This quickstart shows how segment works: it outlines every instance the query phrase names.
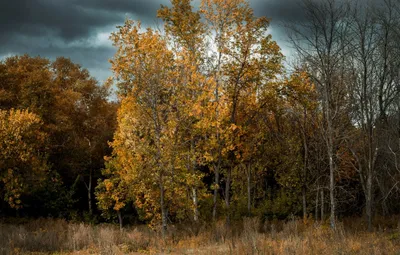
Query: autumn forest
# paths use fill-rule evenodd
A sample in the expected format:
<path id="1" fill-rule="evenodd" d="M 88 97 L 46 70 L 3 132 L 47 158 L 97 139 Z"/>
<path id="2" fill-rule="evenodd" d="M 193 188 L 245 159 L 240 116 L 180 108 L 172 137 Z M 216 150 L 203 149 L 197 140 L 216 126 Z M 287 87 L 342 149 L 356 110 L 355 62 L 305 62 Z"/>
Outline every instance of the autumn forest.
<path id="1" fill-rule="evenodd" d="M 243 235 L 243 249 L 234 254 L 316 254 L 325 251 L 319 246 L 310 251 L 299 236 L 299 244 L 303 250 L 275 250 L 274 242 L 289 224 L 296 224 L 296 234 L 299 228 L 314 228 L 332 242 L 328 254 L 338 233 L 347 233 L 346 222 L 358 222 L 353 229 L 355 235 L 382 241 L 382 250 L 369 250 L 364 241 L 356 239 L 336 249 L 350 248 L 359 241 L 360 247 L 354 254 L 396 254 L 400 248 L 400 184 L 400 1 L 394 0 L 366 1 L 299 0 L 299 9 L 307 18 L 304 23 L 283 23 L 292 56 L 286 58 L 270 33 L 270 18 L 255 16 L 247 0 L 204 0 L 200 3 L 188 0 L 172 0 L 170 5 L 161 7 L 155 15 L 161 21 L 162 27 L 144 27 L 141 22 L 128 19 L 109 36 L 117 52 L 110 62 L 113 75 L 102 85 L 84 68 L 65 57 L 50 60 L 42 57 L 25 55 L 11 56 L 0 61 L 0 214 L 2 218 L 0 228 L 7 229 L 16 224 L 24 226 L 33 221 L 52 221 L 90 228 L 109 225 L 114 234 L 129 239 L 129 230 L 138 226 L 146 229 L 140 236 L 151 233 L 164 242 L 164 246 L 147 243 L 130 250 L 121 244 L 105 253 L 96 250 L 102 254 L 126 254 L 130 251 L 176 252 L 183 239 L 178 233 L 189 233 L 194 239 L 206 231 L 218 243 Z M 10 252 L 42 251 L 43 247 L 28 249 L 0 233 Z M 272 236 L 269 249 L 261 239 L 247 231 L 252 226 L 259 235 Z M 73 246 L 58 249 L 62 251 L 74 251 L 92 246 L 79 245 L 74 241 Z M 229 250 L 221 250 L 221 254 L 239 249 L 233 240 Z"/>

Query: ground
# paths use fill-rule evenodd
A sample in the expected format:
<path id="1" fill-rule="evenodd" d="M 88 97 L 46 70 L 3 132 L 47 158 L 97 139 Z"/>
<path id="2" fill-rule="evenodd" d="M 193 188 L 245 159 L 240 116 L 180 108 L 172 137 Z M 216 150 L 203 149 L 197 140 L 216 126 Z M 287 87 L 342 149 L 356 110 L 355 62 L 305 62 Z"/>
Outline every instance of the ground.
<path id="1" fill-rule="evenodd" d="M 0 254 L 29 254 L 34 255 L 55 254 L 62 255 L 79 254 L 83 255 L 92 254 L 400 254 L 400 231 L 398 223 L 399 216 L 376 220 L 374 232 L 367 232 L 362 219 L 345 219 L 339 223 L 336 231 L 332 231 L 326 223 L 309 220 L 269 221 L 261 223 L 257 218 L 247 218 L 227 229 L 224 220 L 209 226 L 192 226 L 188 224 L 181 226 L 171 226 L 165 242 L 157 232 L 144 226 L 136 226 L 128 227 L 120 231 L 117 226 L 106 224 L 101 225 L 67 222 L 63 220 L 39 219 L 17 224 L 1 223 L 0 228 Z"/>

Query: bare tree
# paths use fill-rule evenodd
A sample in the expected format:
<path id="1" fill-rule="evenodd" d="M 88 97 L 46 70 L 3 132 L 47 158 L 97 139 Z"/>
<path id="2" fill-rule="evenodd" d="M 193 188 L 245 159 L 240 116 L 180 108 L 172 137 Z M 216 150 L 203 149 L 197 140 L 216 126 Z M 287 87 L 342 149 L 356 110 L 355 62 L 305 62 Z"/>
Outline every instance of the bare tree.
<path id="1" fill-rule="evenodd" d="M 361 185 L 364 193 L 366 205 L 365 208 L 368 225 L 368 231 L 372 230 L 373 183 L 376 168 L 375 165 L 378 153 L 378 145 L 376 141 L 376 123 L 379 117 L 378 93 L 379 87 L 379 80 L 377 74 L 379 71 L 379 65 L 375 65 L 379 56 L 379 27 L 372 13 L 370 6 L 354 4 L 350 24 L 353 36 L 351 54 L 348 55 L 352 69 L 352 73 L 353 79 L 350 83 L 350 88 L 352 108 L 352 119 L 356 126 L 356 136 L 351 139 L 352 141 L 349 147 L 356 161 L 355 169 L 359 173 Z"/>
<path id="2" fill-rule="evenodd" d="M 400 2 L 396 0 L 384 0 L 382 4 L 374 7 L 374 14 L 379 30 L 378 41 L 378 57 L 375 62 L 378 67 L 376 74 L 378 86 L 377 93 L 379 114 L 378 119 L 376 124 L 379 153 L 377 166 L 380 169 L 376 173 L 375 179 L 381 195 L 383 213 L 388 213 L 388 208 L 387 201 L 391 199 L 397 199 L 392 196 L 397 194 L 399 190 L 397 186 L 399 182 L 399 177 L 398 164 L 400 128 L 399 102 L 400 90 L 399 86 L 400 82 L 400 50 L 399 46 L 400 38 Z"/>
<path id="3" fill-rule="evenodd" d="M 330 202 L 331 209 L 330 222 L 332 229 L 336 228 L 335 217 L 336 202 L 335 193 L 336 180 L 335 182 L 337 145 L 339 138 L 336 130 L 340 117 L 343 104 L 341 102 L 346 95 L 342 78 L 343 76 L 343 57 L 347 52 L 349 38 L 348 37 L 348 30 L 347 17 L 349 8 L 347 4 L 333 0 L 324 0 L 320 1 L 310 0 L 303 0 L 302 5 L 306 20 L 304 23 L 289 25 L 289 38 L 294 48 L 311 69 L 310 73 L 317 86 L 321 102 L 323 115 L 324 116 L 322 125 L 324 138 L 329 162 L 329 180 Z"/>

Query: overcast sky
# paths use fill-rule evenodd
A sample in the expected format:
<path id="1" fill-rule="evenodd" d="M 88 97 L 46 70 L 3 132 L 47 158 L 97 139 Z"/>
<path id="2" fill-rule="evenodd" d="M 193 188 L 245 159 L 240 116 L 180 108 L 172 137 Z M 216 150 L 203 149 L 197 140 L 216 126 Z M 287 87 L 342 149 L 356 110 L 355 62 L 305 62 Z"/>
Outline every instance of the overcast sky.
<path id="1" fill-rule="evenodd" d="M 115 50 L 108 38 L 111 32 L 116 30 L 115 27 L 122 24 L 127 17 L 136 20 L 140 19 L 145 26 L 153 26 L 159 22 L 155 16 L 160 4 L 169 5 L 170 0 L 0 0 L 0 59 L 14 55 L 27 53 L 33 56 L 39 55 L 53 60 L 58 56 L 70 57 L 74 62 L 78 63 L 89 70 L 91 74 L 101 82 L 111 75 L 108 59 L 113 57 Z M 274 38 L 283 49 L 284 54 L 288 53 L 283 29 L 277 24 L 287 21 L 298 21 L 302 19 L 298 6 L 298 0 L 250 0 L 250 4 L 254 8 L 256 16 L 266 16 L 272 19 L 270 31 Z M 195 0 L 193 4 L 198 4 L 200 0 Z"/>

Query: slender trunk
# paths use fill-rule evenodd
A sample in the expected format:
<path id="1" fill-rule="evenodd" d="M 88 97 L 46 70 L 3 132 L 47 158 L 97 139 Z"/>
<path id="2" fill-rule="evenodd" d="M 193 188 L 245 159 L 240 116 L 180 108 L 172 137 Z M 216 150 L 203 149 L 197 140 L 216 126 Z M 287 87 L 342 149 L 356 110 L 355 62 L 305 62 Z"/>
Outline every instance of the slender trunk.
<path id="1" fill-rule="evenodd" d="M 160 179 L 160 203 L 161 209 L 162 225 L 161 232 L 163 240 L 165 240 L 167 227 L 167 218 L 165 206 L 164 188 L 163 181 L 163 177 L 161 174 Z"/>
<path id="2" fill-rule="evenodd" d="M 368 225 L 368 231 L 372 231 L 372 174 L 370 173 L 368 173 L 367 180 L 367 187 L 366 202 L 366 213 Z"/>
<path id="3" fill-rule="evenodd" d="M 192 190 L 193 201 L 194 209 L 194 221 L 197 222 L 198 222 L 199 216 L 198 203 L 197 190 L 198 189 L 194 188 Z"/>
<path id="4" fill-rule="evenodd" d="M 307 211 L 306 196 L 306 190 L 305 185 L 303 185 L 302 192 L 302 198 L 303 214 L 303 220 L 305 221 L 307 217 Z"/>
<path id="5" fill-rule="evenodd" d="M 213 208 L 213 221 L 216 221 L 217 211 L 217 202 L 219 187 L 219 172 L 221 165 L 221 145 L 220 136 L 218 128 L 217 127 L 216 134 L 218 149 L 218 161 L 217 165 L 214 165 L 215 180 L 214 187 Z M 219 50 L 218 55 L 218 59 L 217 64 L 215 76 L 216 85 L 215 90 L 215 100 L 218 106 L 219 102 L 219 82 L 221 75 L 222 52 Z M 215 112 L 215 116 L 217 121 L 219 120 L 219 108 L 217 107 Z M 218 47 L 220 50 L 221 46 L 219 44 Z"/>
<path id="6" fill-rule="evenodd" d="M 92 205 L 92 177 L 93 173 L 92 166 L 92 148 L 90 138 L 89 140 L 86 136 L 85 138 L 87 140 L 89 147 L 90 154 L 89 161 L 89 182 L 87 186 L 85 182 L 85 184 L 88 192 L 88 205 L 89 215 L 91 215 L 93 214 Z"/>
<path id="7" fill-rule="evenodd" d="M 122 232 L 123 226 L 123 221 L 122 216 L 120 210 L 118 210 L 117 212 L 119 223 L 120 229 Z"/>
<path id="8" fill-rule="evenodd" d="M 228 167 L 227 172 L 226 182 L 225 189 L 225 202 L 227 213 L 227 224 L 229 227 L 230 219 L 230 190 L 231 174 L 232 170 L 231 167 Z"/>
<path id="9" fill-rule="evenodd" d="M 251 168 L 250 163 L 247 167 L 247 172 L 246 170 L 247 176 L 247 206 L 248 214 L 250 217 L 251 213 Z"/>
<path id="10" fill-rule="evenodd" d="M 157 150 L 156 159 L 155 157 L 157 167 L 159 172 L 159 177 L 158 175 L 159 181 L 158 179 L 159 183 L 158 183 L 160 191 L 160 202 L 161 218 L 161 222 L 162 224 L 161 229 L 162 239 L 165 240 L 167 227 L 167 218 L 165 205 L 165 201 L 164 178 L 164 171 L 165 169 L 161 161 L 162 156 L 161 147 L 161 132 L 160 121 L 157 112 L 157 101 L 153 99 L 153 105 L 152 105 L 154 125 L 155 134 L 156 138 L 155 141 Z"/>
<path id="11" fill-rule="evenodd" d="M 326 127 L 326 138 L 327 152 L 329 159 L 329 182 L 330 204 L 331 209 L 330 214 L 330 225 L 332 229 L 336 229 L 335 219 L 336 215 L 335 214 L 336 203 L 335 198 L 335 169 L 334 154 L 335 156 L 334 149 L 334 132 L 331 108 L 330 91 L 329 91 L 332 86 L 329 80 L 324 89 L 324 93 L 325 109 Z"/>
<path id="12" fill-rule="evenodd" d="M 198 222 L 199 217 L 198 202 L 197 188 L 195 185 L 192 189 L 192 195 L 194 210 L 194 221 L 197 222 Z M 194 159 L 190 161 L 192 173 L 195 175 L 196 161 L 195 159 Z M 191 149 L 190 147 L 191 153 L 195 154 L 194 153 L 194 139 L 192 139 L 191 144 Z"/>
<path id="13" fill-rule="evenodd" d="M 324 209 L 325 205 L 324 200 L 324 188 L 322 188 L 321 191 L 321 221 L 324 221 L 325 216 L 324 215 Z"/>
<path id="14" fill-rule="evenodd" d="M 214 171 L 215 175 L 214 188 L 213 205 L 213 211 L 212 216 L 213 214 L 213 221 L 217 220 L 216 219 L 217 209 L 217 202 L 219 186 L 219 166 L 215 165 L 214 166 Z"/>
<path id="15" fill-rule="evenodd" d="M 92 191 L 91 193 L 92 187 L 92 170 L 90 170 L 89 177 L 89 182 L 87 187 L 88 191 L 88 203 L 89 215 L 92 215 L 93 214 L 92 207 Z"/>
<path id="16" fill-rule="evenodd" d="M 374 167 L 377 154 L 377 149 L 374 150 L 373 145 L 373 126 L 370 121 L 368 124 L 369 130 L 368 129 L 369 134 L 368 141 L 369 149 L 368 154 L 368 167 L 367 171 L 366 192 L 366 212 L 368 228 L 368 231 L 372 232 L 372 215 L 373 193 L 373 189 Z"/>
<path id="17" fill-rule="evenodd" d="M 330 196 L 330 204 L 331 208 L 330 215 L 330 224 L 332 229 L 336 229 L 335 214 L 335 208 L 336 204 L 335 197 L 335 184 L 334 171 L 335 171 L 333 159 L 333 152 L 332 154 L 333 148 L 330 148 L 329 162 L 330 168 L 330 184 L 329 188 Z"/>
<path id="18" fill-rule="evenodd" d="M 316 195 L 315 204 L 315 221 L 318 221 L 318 212 L 319 196 L 319 187 L 317 187 Z"/>
<path id="19" fill-rule="evenodd" d="M 302 196 L 303 212 L 303 220 L 306 220 L 307 216 L 307 212 L 306 193 L 307 173 L 308 163 L 308 148 L 306 132 L 307 128 L 307 111 L 305 107 L 304 112 L 304 126 L 302 129 L 302 134 L 304 151 L 304 155 L 303 178 Z"/>

